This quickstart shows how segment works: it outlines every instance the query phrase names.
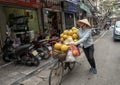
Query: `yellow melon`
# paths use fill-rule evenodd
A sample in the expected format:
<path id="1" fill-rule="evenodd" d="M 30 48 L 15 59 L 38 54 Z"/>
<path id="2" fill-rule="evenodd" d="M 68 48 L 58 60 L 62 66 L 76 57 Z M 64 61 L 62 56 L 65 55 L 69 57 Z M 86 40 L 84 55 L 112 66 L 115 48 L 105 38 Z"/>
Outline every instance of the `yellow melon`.
<path id="1" fill-rule="evenodd" d="M 68 34 L 71 35 L 73 35 L 73 31 L 71 30 L 69 30 Z"/>
<path id="2" fill-rule="evenodd" d="M 72 27 L 72 30 L 76 30 L 77 28 L 76 27 Z"/>
<path id="3" fill-rule="evenodd" d="M 78 34 L 78 31 L 77 30 L 73 30 L 74 35 L 75 34 Z"/>
<path id="4" fill-rule="evenodd" d="M 65 40 L 68 36 L 64 34 L 63 37 Z"/>
<path id="5" fill-rule="evenodd" d="M 55 49 L 60 50 L 62 45 L 61 43 L 56 43 L 54 46 Z"/>
<path id="6" fill-rule="evenodd" d="M 74 39 L 74 42 L 77 42 L 78 40 L 79 39 Z"/>
<path id="7" fill-rule="evenodd" d="M 77 39 L 78 37 L 78 35 L 77 34 L 73 34 L 72 37 L 73 39 Z"/>
<path id="8" fill-rule="evenodd" d="M 71 38 L 73 37 L 69 35 L 67 38 Z"/>
<path id="9" fill-rule="evenodd" d="M 64 44 L 64 45 L 61 46 L 61 51 L 67 51 L 69 47 L 68 46 Z"/>
<path id="10" fill-rule="evenodd" d="M 67 35 L 69 31 L 68 30 L 64 30 L 63 34 L 64 33 L 66 35 Z"/>
<path id="11" fill-rule="evenodd" d="M 64 34 L 62 33 L 61 32 L 60 37 L 63 37 Z"/>
<path id="12" fill-rule="evenodd" d="M 59 39 L 63 42 L 64 40 L 63 36 L 62 38 Z"/>

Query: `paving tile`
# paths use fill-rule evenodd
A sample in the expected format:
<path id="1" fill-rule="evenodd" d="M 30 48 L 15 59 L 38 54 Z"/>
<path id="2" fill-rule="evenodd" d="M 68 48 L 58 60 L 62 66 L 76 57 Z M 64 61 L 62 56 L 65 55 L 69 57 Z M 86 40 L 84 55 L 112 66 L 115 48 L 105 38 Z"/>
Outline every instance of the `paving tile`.
<path id="1" fill-rule="evenodd" d="M 26 85 L 37 85 L 42 81 L 44 80 L 38 77 L 34 76 L 22 82 L 21 83 L 21 84 Z"/>

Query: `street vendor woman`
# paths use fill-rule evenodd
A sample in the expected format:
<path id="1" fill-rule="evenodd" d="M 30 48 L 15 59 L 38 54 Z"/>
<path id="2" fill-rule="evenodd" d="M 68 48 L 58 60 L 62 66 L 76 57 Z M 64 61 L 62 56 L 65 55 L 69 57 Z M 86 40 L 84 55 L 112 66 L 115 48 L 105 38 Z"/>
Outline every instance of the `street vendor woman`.
<path id="1" fill-rule="evenodd" d="M 91 26 L 87 19 L 81 19 L 83 20 L 79 20 L 78 19 L 77 24 L 79 27 L 78 34 L 80 37 L 80 38 L 77 42 L 73 43 L 76 45 L 80 45 L 82 47 L 88 61 L 91 67 L 89 70 L 89 72 L 96 74 L 97 74 L 97 72 L 94 56 L 94 46 L 93 39 L 91 35 L 92 30 L 91 32 Z"/>

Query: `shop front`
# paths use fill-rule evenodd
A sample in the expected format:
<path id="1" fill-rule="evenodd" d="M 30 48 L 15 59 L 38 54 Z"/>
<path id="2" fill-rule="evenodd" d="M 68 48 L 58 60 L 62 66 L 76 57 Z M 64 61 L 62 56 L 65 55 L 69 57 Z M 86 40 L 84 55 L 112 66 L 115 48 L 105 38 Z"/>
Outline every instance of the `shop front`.
<path id="1" fill-rule="evenodd" d="M 71 27 L 75 26 L 74 21 L 75 23 L 74 17 L 75 19 L 75 14 L 73 13 L 66 12 L 65 15 L 65 23 L 66 27 L 65 25 L 66 29 L 70 29 Z"/>
<path id="2" fill-rule="evenodd" d="M 34 38 L 35 40 L 35 34 L 36 34 L 40 31 L 38 18 L 37 11 L 38 8 L 41 8 L 41 4 L 40 3 L 42 2 L 35 2 L 35 0 L 24 0 L 26 1 L 22 0 L 24 1 L 19 0 L 15 1 L 11 0 L 7 1 L 9 0 L 0 0 L 0 5 L 1 9 L 0 10 L 2 14 L 0 14 L 5 16 L 3 17 L 0 16 L 0 19 L 4 21 L 4 24 L 0 24 L 2 26 L 2 30 L 1 28 L 0 31 L 2 31 L 2 37 L 5 37 L 2 39 L 2 43 L 3 43 L 1 47 L 3 46 L 4 42 L 6 36 L 5 33 L 8 32 L 11 34 L 11 38 L 15 40 L 17 38 L 21 39 L 20 40 L 20 43 L 24 44 L 25 43 L 32 41 Z M 26 42 L 25 40 L 26 37 Z"/>
<path id="3" fill-rule="evenodd" d="M 63 29 L 62 30 L 61 17 L 61 10 L 59 0 L 53 1 L 55 0 L 51 1 L 53 0 L 49 0 L 44 3 L 43 12 L 43 20 L 44 28 L 43 26 L 44 35 L 47 36 L 51 37 L 52 36 L 57 36 L 61 33 Z"/>
<path id="4" fill-rule="evenodd" d="M 77 4 L 69 1 L 70 0 L 65 0 L 67 1 L 63 1 L 62 4 L 63 7 L 62 8 L 64 13 L 63 14 L 64 17 L 63 17 L 65 21 L 65 26 L 64 27 L 65 29 L 69 29 L 74 26 L 76 26 L 76 18 L 77 8 Z"/>
<path id="5" fill-rule="evenodd" d="M 80 2 L 79 5 L 82 10 L 83 10 L 82 13 L 82 17 L 80 18 L 87 18 L 91 25 L 91 27 L 94 23 L 93 20 L 93 16 L 92 13 L 94 13 L 90 10 L 93 10 L 89 8 L 91 7 L 89 7 L 85 4 L 82 2 Z"/>
<path id="6" fill-rule="evenodd" d="M 8 27 L 7 31 L 9 31 L 15 35 L 21 38 L 25 33 L 29 33 L 32 32 L 36 33 L 39 32 L 39 28 L 37 15 L 37 11 L 34 9 L 26 9 L 14 7 L 8 7 L 7 6 L 3 7 L 3 9 L 5 14 Z"/>

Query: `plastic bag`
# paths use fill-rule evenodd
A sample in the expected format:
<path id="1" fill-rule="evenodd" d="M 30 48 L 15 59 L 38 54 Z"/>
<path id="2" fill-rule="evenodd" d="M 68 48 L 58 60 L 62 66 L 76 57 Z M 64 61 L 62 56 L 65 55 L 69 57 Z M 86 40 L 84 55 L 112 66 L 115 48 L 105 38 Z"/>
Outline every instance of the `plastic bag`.
<path id="1" fill-rule="evenodd" d="M 64 40 L 64 44 L 73 44 L 74 42 L 72 38 L 73 37 L 70 37 Z"/>
<path id="2" fill-rule="evenodd" d="M 70 47 L 72 51 L 73 56 L 76 57 L 80 56 L 80 51 L 78 47 L 74 45 L 71 45 Z"/>
<path id="3" fill-rule="evenodd" d="M 72 51 L 70 50 L 69 50 L 66 57 L 66 62 L 72 62 L 76 61 L 75 57 L 72 55 Z"/>

